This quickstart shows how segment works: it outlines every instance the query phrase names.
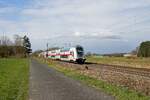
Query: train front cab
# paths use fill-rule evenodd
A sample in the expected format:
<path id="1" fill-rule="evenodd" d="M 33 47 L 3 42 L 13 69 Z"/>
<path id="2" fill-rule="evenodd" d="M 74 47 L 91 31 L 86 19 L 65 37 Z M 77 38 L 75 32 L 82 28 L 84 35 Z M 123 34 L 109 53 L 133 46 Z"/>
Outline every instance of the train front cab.
<path id="1" fill-rule="evenodd" d="M 86 59 L 84 57 L 84 50 L 82 46 L 76 46 L 76 50 L 77 56 L 76 62 L 80 64 L 84 64 L 84 63 Z"/>

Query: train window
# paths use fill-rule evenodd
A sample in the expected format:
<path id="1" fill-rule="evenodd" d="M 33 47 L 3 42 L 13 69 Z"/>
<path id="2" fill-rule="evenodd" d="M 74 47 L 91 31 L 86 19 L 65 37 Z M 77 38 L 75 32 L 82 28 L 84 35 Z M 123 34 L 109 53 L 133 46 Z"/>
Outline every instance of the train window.
<path id="1" fill-rule="evenodd" d="M 66 55 L 62 55 L 61 58 L 68 58 L 68 56 Z"/>
<path id="2" fill-rule="evenodd" d="M 84 55 L 84 51 L 82 47 L 78 47 L 76 48 L 78 56 L 81 57 Z"/>
<path id="3" fill-rule="evenodd" d="M 78 56 L 79 57 L 83 57 L 84 53 L 84 51 L 82 47 L 79 46 L 77 47 L 76 48 Z"/>
<path id="4" fill-rule="evenodd" d="M 78 56 L 81 57 L 85 54 L 82 52 L 77 52 Z"/>
<path id="5" fill-rule="evenodd" d="M 56 56 L 51 56 L 53 58 Z"/>
<path id="6" fill-rule="evenodd" d="M 69 48 L 65 48 L 60 51 L 62 52 L 66 52 L 70 50 Z"/>
<path id="7" fill-rule="evenodd" d="M 78 50 L 76 51 L 83 51 L 83 49 L 84 48 L 80 47 L 75 48 Z"/>

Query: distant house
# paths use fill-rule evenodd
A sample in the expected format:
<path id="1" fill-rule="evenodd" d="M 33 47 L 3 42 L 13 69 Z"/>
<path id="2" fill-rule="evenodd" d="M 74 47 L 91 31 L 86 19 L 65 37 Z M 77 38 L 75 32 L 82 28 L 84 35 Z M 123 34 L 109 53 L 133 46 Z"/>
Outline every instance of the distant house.
<path id="1" fill-rule="evenodd" d="M 125 57 L 137 57 L 137 56 L 133 54 L 128 53 L 126 54 L 122 55 Z"/>

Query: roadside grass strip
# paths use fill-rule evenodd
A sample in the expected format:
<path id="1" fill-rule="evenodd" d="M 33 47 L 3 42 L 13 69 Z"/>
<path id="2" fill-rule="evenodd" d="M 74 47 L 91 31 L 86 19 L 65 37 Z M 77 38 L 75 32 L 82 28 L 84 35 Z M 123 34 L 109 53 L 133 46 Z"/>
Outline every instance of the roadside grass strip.
<path id="1" fill-rule="evenodd" d="M 86 61 L 88 62 L 97 63 L 104 64 L 115 65 L 126 66 L 136 68 L 145 68 L 150 69 L 150 58 L 133 58 L 119 57 L 108 57 L 94 56 L 88 56 L 90 57 L 86 57 Z"/>
<path id="2" fill-rule="evenodd" d="M 46 63 L 50 66 L 49 67 L 53 68 L 67 76 L 73 78 L 73 79 L 81 81 L 84 84 L 88 84 L 86 85 L 91 86 L 99 90 L 104 91 L 104 92 L 113 96 L 118 100 L 150 100 L 150 97 L 149 96 L 145 96 L 140 93 L 136 92 L 137 91 L 130 90 L 127 88 L 123 87 L 110 84 L 101 80 L 96 79 L 86 75 L 84 75 L 78 71 L 70 68 L 66 68 L 62 66 L 61 66 L 56 63 L 52 61 L 49 61 L 49 62 L 45 60 L 41 60 L 40 58 L 40 61 L 44 62 L 42 63 Z"/>
<path id="3" fill-rule="evenodd" d="M 28 88 L 29 84 L 28 86 L 29 70 L 29 63 L 28 59 L 22 59 L 11 58 L 7 59 L 0 59 L 0 100 L 27 100 L 28 96 Z"/>

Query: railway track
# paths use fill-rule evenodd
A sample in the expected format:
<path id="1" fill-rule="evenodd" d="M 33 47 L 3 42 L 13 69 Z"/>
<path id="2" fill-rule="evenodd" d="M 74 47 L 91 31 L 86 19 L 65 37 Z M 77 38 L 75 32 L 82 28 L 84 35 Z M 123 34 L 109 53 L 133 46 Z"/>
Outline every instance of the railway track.
<path id="1" fill-rule="evenodd" d="M 77 66 L 91 68 L 89 69 L 97 68 L 101 68 L 103 70 L 110 70 L 111 71 L 124 73 L 129 74 L 141 76 L 145 77 L 150 78 L 150 69 L 140 68 L 136 68 L 125 66 L 114 65 L 102 64 L 88 63 L 90 62 L 81 65 L 81 64 L 72 63 L 64 62 L 63 62 L 62 61 L 58 63 L 64 63 L 71 65 L 69 66 L 73 66 L 76 67 Z"/>
<path id="2" fill-rule="evenodd" d="M 70 62 L 56 61 L 57 64 L 63 67 L 67 68 L 72 68 L 79 71 L 80 72 L 84 74 L 95 78 L 99 80 L 103 80 L 111 84 L 116 84 L 114 85 L 120 86 L 127 87 L 132 90 L 138 91 L 146 95 L 150 95 L 150 69 L 140 68 L 135 68 L 127 66 L 110 65 L 106 64 L 87 63 L 83 64 L 71 63 Z"/>

